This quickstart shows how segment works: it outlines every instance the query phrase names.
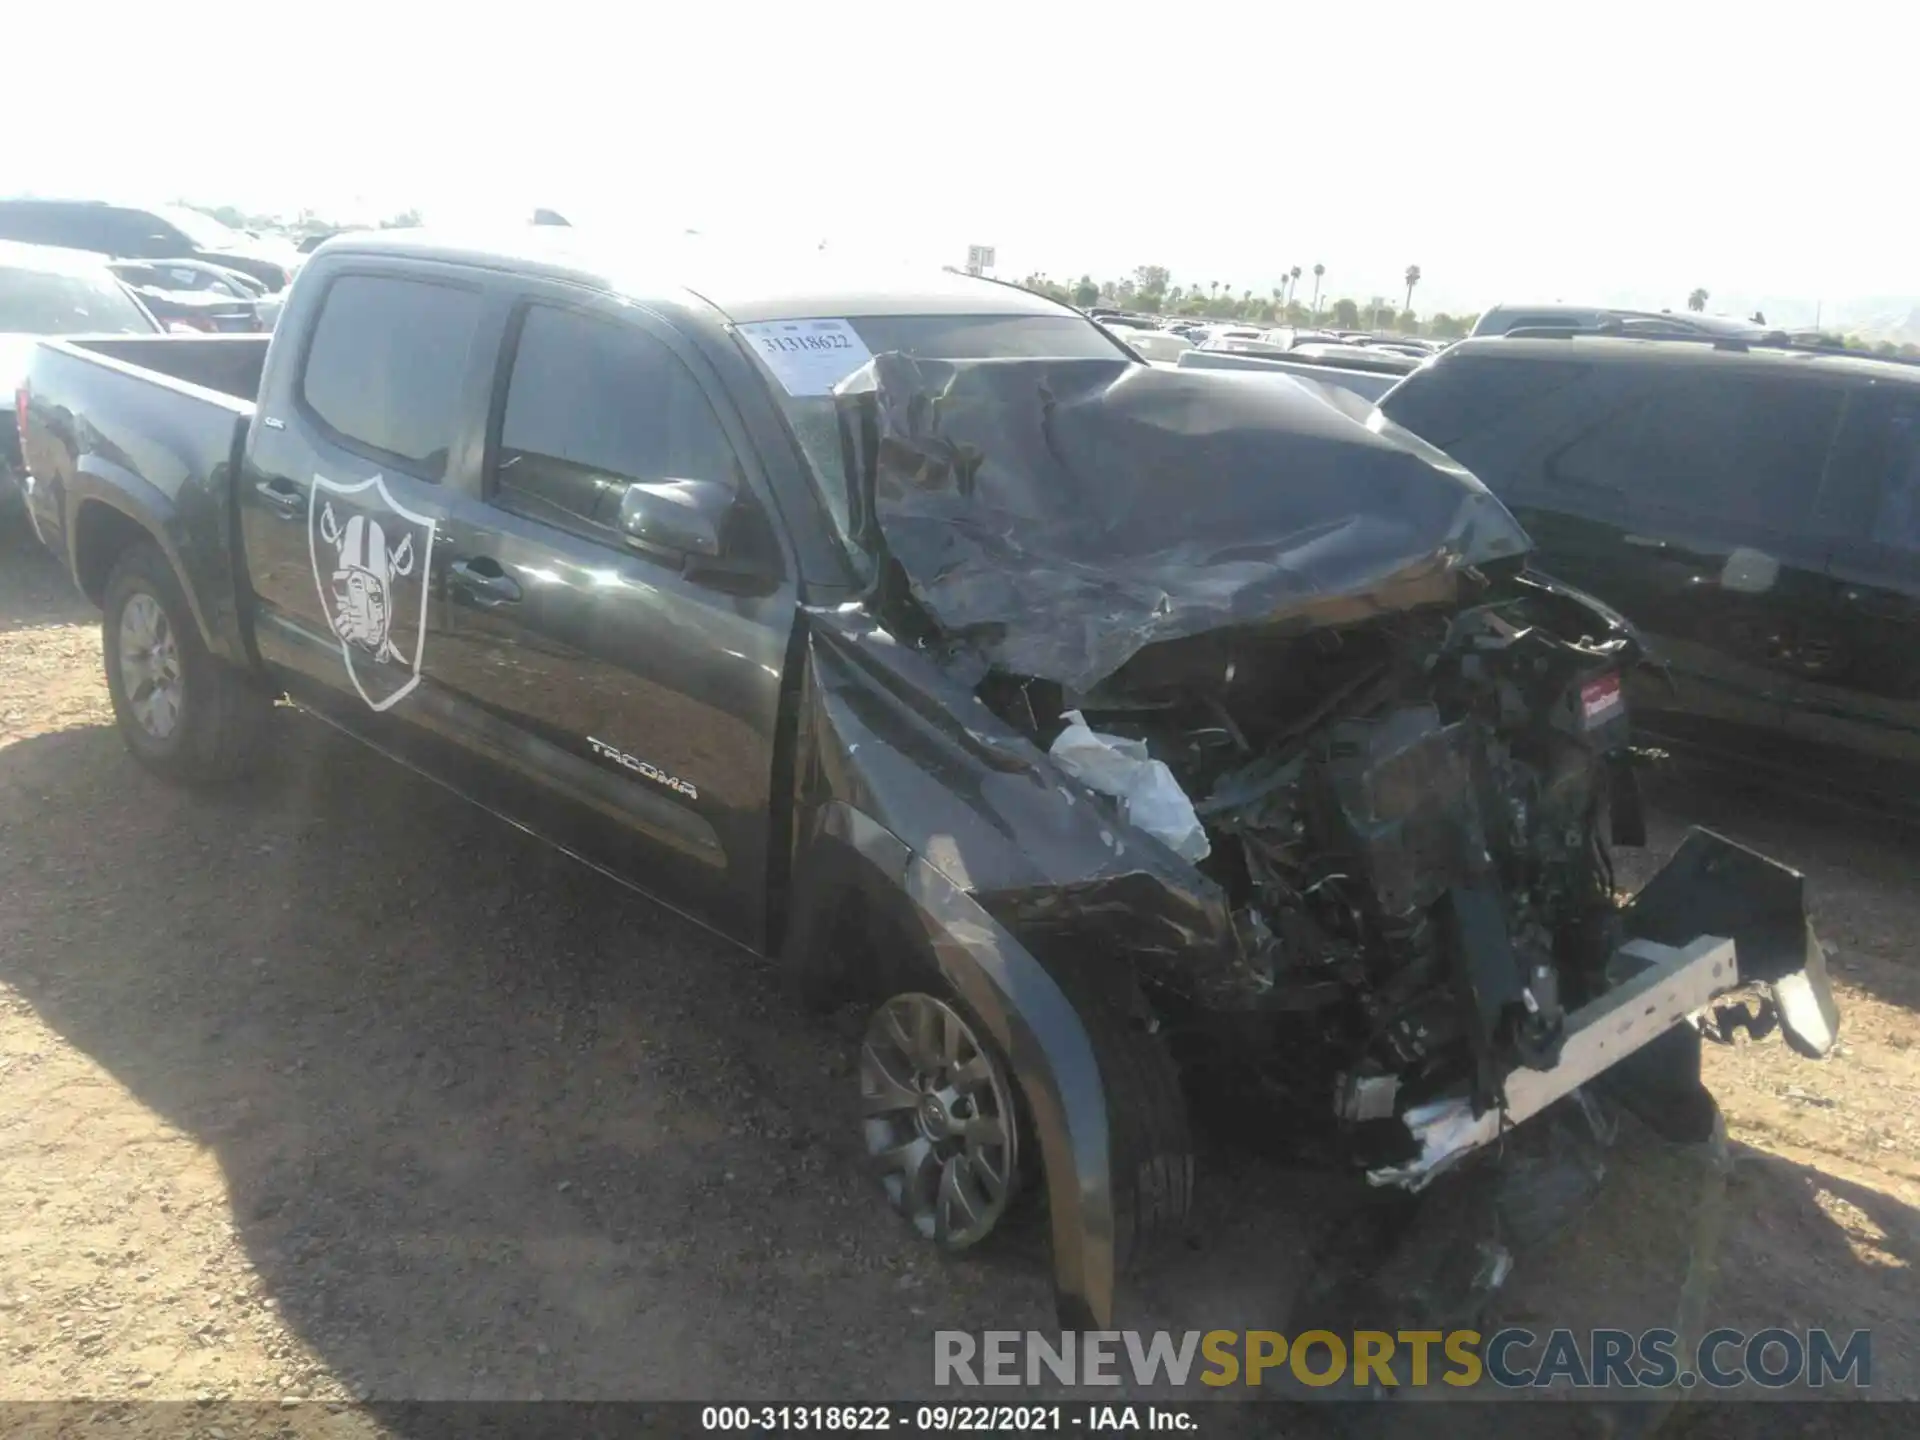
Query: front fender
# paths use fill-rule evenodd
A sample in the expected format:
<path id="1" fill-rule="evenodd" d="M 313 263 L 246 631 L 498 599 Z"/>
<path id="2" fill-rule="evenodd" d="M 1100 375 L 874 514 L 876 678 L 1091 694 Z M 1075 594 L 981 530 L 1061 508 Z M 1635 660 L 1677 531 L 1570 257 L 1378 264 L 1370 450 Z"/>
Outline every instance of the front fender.
<path id="1" fill-rule="evenodd" d="M 1040 1152 L 1049 1208 L 1056 1306 L 1062 1327 L 1075 1330 L 1106 1328 L 1112 1321 L 1114 1297 L 1114 1227 L 1105 1094 L 1092 1044 L 1073 1005 L 1039 960 L 965 891 L 890 831 L 844 801 L 833 800 L 813 809 L 795 875 L 794 895 L 802 898 L 787 932 L 786 957 L 804 979 L 834 959 L 826 952 L 833 916 L 850 888 L 901 923 L 904 933 L 921 936 L 945 980 L 987 1027 L 1011 1065 L 1028 1107 Z"/>

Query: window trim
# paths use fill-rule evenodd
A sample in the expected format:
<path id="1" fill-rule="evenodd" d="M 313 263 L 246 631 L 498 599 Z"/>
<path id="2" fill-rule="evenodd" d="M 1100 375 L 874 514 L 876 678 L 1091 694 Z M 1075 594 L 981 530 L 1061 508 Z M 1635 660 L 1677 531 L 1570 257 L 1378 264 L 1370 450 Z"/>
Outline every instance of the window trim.
<path id="1" fill-rule="evenodd" d="M 326 420 L 307 399 L 307 383 L 311 353 L 333 291 L 343 279 L 371 279 L 422 285 L 467 293 L 476 301 L 474 344 L 485 342 L 489 296 L 482 285 L 415 271 L 368 267 L 338 269 L 326 277 L 326 282 L 300 340 L 292 394 L 295 411 L 330 445 L 430 486 L 449 486 L 454 479 L 455 454 L 466 428 L 464 417 L 456 411 L 454 433 L 449 437 L 446 462 L 436 477 L 421 463 L 341 432 Z M 459 399 L 465 401 L 473 362 L 470 354 L 462 370 Z"/>

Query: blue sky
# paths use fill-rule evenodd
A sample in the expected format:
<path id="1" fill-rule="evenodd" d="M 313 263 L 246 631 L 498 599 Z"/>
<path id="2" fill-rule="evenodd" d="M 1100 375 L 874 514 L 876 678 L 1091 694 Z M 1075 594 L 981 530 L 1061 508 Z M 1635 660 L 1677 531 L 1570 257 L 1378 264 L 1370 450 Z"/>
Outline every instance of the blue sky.
<path id="1" fill-rule="evenodd" d="M 1326 263 L 1333 294 L 1397 294 L 1406 263 L 1424 267 L 1420 308 L 1476 308 L 1501 297 L 1633 300 L 1681 305 L 1689 288 L 1813 301 L 1920 292 L 1913 279 L 1910 90 L 1920 7 L 1469 3 L 1252 4 L 910 3 L 620 5 L 551 0 L 536 7 L 254 0 L 217 26 L 190 9 L 72 0 L 9 17 L 7 102 L 14 115 L 0 189 L 100 193 L 372 215 L 412 205 L 436 222 L 516 218 L 545 203 L 584 221 L 959 261 L 970 241 L 997 245 L 1001 272 L 1120 273 L 1141 262 L 1168 264 L 1177 278 L 1266 290 L 1290 264 Z"/>

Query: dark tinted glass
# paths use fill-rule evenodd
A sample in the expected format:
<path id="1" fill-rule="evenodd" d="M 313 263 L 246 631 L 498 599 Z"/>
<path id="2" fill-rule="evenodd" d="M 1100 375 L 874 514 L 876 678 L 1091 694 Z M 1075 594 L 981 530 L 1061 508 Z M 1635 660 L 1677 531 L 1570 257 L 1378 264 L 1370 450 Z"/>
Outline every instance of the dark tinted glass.
<path id="1" fill-rule="evenodd" d="M 39 204 L 14 202 L 0 204 L 0 239 L 39 244 L 58 244 L 58 217 L 52 213 L 52 207 Z"/>
<path id="2" fill-rule="evenodd" d="M 0 238 L 86 250 L 109 255 L 139 255 L 153 253 L 145 238 L 153 226 L 137 214 L 102 205 L 55 202 L 21 202 L 10 205 L 0 205 Z"/>
<path id="3" fill-rule="evenodd" d="M 315 327 L 303 379 L 303 399 L 315 415 L 344 440 L 398 459 L 423 478 L 442 479 L 459 420 L 461 394 L 482 305 L 478 293 L 449 286 L 380 277 L 345 276 L 331 284 Z"/>
<path id="4" fill-rule="evenodd" d="M 1861 385 L 1849 397 L 1838 440 L 1828 463 L 1814 521 L 1821 531 L 1847 541 L 1877 543 L 1908 551 L 1920 551 L 1920 387 L 1879 382 Z"/>
<path id="5" fill-rule="evenodd" d="M 68 334 L 151 333 L 156 327 L 120 285 L 108 278 L 0 267 L 0 333 L 51 335 Z"/>
<path id="6" fill-rule="evenodd" d="M 1877 466 L 1878 482 L 1868 536 L 1876 542 L 1920 554 L 1920 404 L 1905 401 L 1891 408 L 1882 437 L 1883 449 Z"/>
<path id="7" fill-rule="evenodd" d="M 1477 434 L 1585 376 L 1588 366 L 1544 358 L 1506 358 L 1470 353 L 1446 357 L 1409 378 L 1383 398 L 1380 408 L 1394 421 L 1442 450 Z"/>
<path id="8" fill-rule="evenodd" d="M 1660 377 L 1658 389 L 1592 428 L 1549 463 L 1553 478 L 1607 489 L 1674 507 L 1714 513 L 1735 521 L 1798 526 L 1811 514 L 1839 416 L 1842 396 L 1838 388 L 1762 377 L 1675 371 Z"/>
<path id="9" fill-rule="evenodd" d="M 494 487 L 499 502 L 537 517 L 609 529 L 617 524 L 621 496 L 629 483 L 667 479 L 736 480 L 737 469 L 731 447 L 708 401 L 691 374 L 666 346 L 638 329 L 544 306 L 533 306 L 527 312 L 517 348 L 502 423 Z"/>

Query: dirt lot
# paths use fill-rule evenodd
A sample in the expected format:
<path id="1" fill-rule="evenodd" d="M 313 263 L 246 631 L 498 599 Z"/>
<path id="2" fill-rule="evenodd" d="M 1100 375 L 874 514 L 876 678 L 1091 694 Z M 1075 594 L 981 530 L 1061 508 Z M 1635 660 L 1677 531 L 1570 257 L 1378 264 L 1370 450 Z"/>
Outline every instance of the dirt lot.
<path id="1" fill-rule="evenodd" d="M 849 1023 L 799 1018 L 769 971 L 290 711 L 280 716 L 285 762 L 266 786 L 217 801 L 169 790 L 135 769 L 114 733 L 99 672 L 96 618 L 16 529 L 0 547 L 0 1398 L 898 1397 L 926 1390 L 932 1328 L 1052 1328 L 1038 1230 L 987 1256 L 940 1264 L 911 1244 L 858 1172 Z M 1655 855 L 1671 851 L 1688 821 L 1709 822 L 1806 870 L 1846 1011 L 1844 1047 L 1822 1065 L 1793 1059 L 1778 1042 L 1709 1050 L 1709 1068 L 1734 1141 L 1721 1269 L 1707 1315 L 1717 1325 L 1873 1327 L 1876 1392 L 1920 1398 L 1920 1111 L 1917 841 L 1850 813 L 1690 782 L 1660 792 Z M 1175 1325 L 1267 1325 L 1331 1219 L 1326 1188 L 1263 1161 L 1210 1161 L 1190 1263 L 1146 1277 L 1142 1313 Z M 1627 1273 L 1630 1259 L 1586 1254 L 1591 1273 Z M 1553 1315 L 1553 1293 L 1537 1291 L 1514 1314 Z M 1636 1249 L 1630 1223 L 1610 1243 Z"/>

